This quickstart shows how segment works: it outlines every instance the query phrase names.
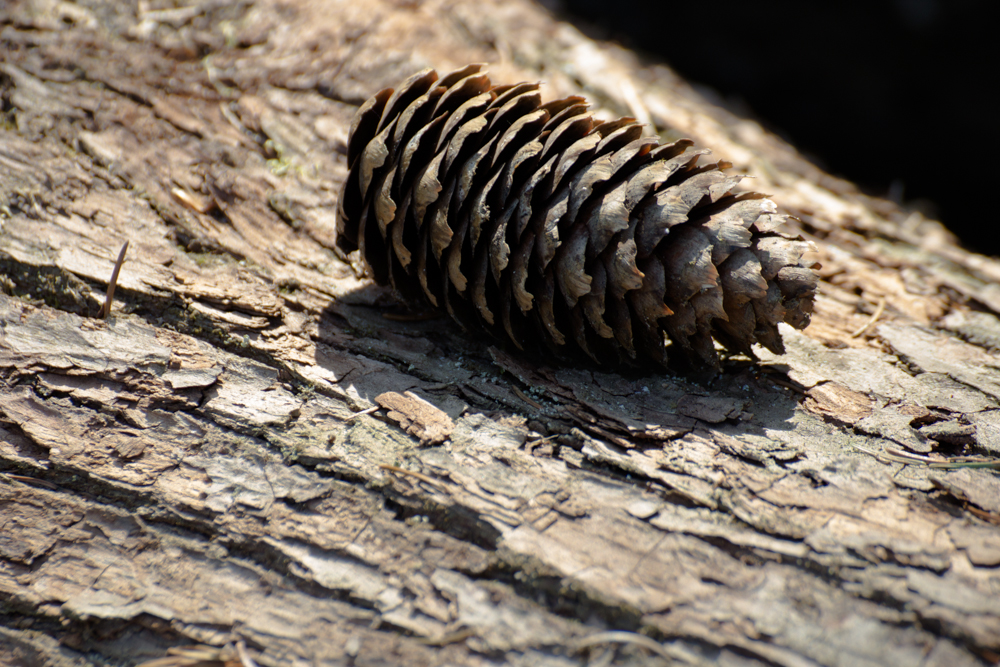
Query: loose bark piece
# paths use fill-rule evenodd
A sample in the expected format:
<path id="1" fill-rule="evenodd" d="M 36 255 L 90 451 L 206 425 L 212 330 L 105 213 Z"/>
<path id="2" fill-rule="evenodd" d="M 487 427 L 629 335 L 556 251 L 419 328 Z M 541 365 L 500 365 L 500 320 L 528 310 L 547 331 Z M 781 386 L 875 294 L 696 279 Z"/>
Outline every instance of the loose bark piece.
<path id="1" fill-rule="evenodd" d="M 394 392 L 387 392 L 376 397 L 375 401 L 382 407 L 389 410 L 388 417 L 399 424 L 404 431 L 418 438 L 422 446 L 438 444 L 446 440 L 454 428 L 454 424 L 448 414 L 411 392 L 408 391 L 402 394 Z"/>
<path id="2" fill-rule="evenodd" d="M 835 382 L 826 382 L 810 389 L 807 394 L 809 398 L 805 404 L 807 408 L 819 414 L 850 424 L 854 424 L 860 420 L 870 416 L 873 410 L 871 400 L 864 394 L 852 391 L 846 387 Z"/>

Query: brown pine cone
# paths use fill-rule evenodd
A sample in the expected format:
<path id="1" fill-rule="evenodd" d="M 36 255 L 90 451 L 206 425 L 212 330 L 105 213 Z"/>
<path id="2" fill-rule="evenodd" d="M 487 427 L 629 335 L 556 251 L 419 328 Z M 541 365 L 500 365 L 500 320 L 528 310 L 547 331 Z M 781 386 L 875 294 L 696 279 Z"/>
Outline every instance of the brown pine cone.
<path id="1" fill-rule="evenodd" d="M 602 365 L 667 363 L 667 345 L 681 349 L 679 356 L 693 367 L 719 368 L 713 338 L 730 350 L 751 354 L 754 342 L 780 354 L 784 348 L 776 324 L 782 321 L 800 329 L 808 325 L 818 278 L 803 256 L 810 244 L 775 231 L 785 219 L 762 194 L 729 192 L 742 177 L 725 174 L 726 162 L 698 166 L 699 151 L 687 139 L 660 146 L 631 117 L 600 123 L 587 114 L 584 98 L 572 97 L 543 104 L 536 83 L 494 87 L 478 65 L 471 65 L 439 79 L 432 69 L 414 74 L 396 90 L 386 89 L 363 104 L 352 123 L 348 144 L 349 173 L 340 196 L 337 247 L 345 253 L 359 249 L 376 283 L 390 284 L 401 297 L 443 307 L 463 326 L 484 329 L 522 349 L 543 346 L 563 357 L 580 350 Z"/>

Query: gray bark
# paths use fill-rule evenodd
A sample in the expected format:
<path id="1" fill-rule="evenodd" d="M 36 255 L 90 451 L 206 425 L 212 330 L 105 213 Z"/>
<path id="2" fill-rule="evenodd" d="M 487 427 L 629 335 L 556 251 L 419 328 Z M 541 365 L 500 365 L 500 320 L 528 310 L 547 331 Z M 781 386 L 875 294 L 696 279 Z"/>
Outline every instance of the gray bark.
<path id="1" fill-rule="evenodd" d="M 663 66 L 590 39 L 525 0 L 409 3 L 204 2 L 167 10 L 100 0 L 80 4 L 23 0 L 0 10 L 0 665 L 213 664 L 598 665 L 977 665 L 1000 656 L 1000 482 L 994 469 L 1000 449 L 1000 262 L 965 252 L 938 223 L 860 194 L 853 186 L 823 173 L 758 125 L 712 105 Z M 444 72 L 470 62 L 489 62 L 494 82 L 546 79 L 547 98 L 584 93 L 600 115 L 636 115 L 669 139 L 685 135 L 730 161 L 799 220 L 825 268 L 813 324 L 803 333 L 784 329 L 788 354 L 733 366 L 713 384 L 540 365 L 437 319 L 391 318 L 392 295 L 363 281 L 330 251 L 349 120 L 362 99 L 428 65 Z M 130 242 L 110 318 L 97 319 L 117 253 Z"/>

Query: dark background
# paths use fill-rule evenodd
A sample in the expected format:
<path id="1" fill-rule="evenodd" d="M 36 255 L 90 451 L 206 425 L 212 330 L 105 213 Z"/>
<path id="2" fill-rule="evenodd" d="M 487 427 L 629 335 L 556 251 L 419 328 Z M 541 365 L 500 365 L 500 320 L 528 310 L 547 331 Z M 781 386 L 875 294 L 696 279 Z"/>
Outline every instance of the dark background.
<path id="1" fill-rule="evenodd" d="M 829 172 L 855 182 L 867 193 L 889 198 L 939 219 L 960 237 L 967 248 L 989 255 L 1000 255 L 1000 221 L 994 205 L 1000 186 L 992 161 L 1000 152 L 1000 63 L 995 0 L 857 0 L 804 2 L 800 0 L 613 0 L 551 0 L 545 3 L 592 36 L 616 41 L 664 61 L 691 82 L 713 87 L 735 112 L 752 117 L 785 138 Z"/>

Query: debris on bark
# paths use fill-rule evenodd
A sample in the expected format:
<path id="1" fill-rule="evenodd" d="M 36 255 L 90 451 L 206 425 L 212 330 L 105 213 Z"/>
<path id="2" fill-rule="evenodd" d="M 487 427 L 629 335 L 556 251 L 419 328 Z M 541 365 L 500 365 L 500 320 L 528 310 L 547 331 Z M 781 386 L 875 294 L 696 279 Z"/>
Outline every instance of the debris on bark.
<path id="1" fill-rule="evenodd" d="M 419 440 L 421 445 L 439 444 L 445 441 L 454 429 L 454 424 L 448 414 L 411 392 L 408 391 L 402 394 L 395 392 L 387 392 L 376 397 L 375 401 L 383 408 L 388 409 L 388 418 L 399 424 L 402 429 Z"/>

